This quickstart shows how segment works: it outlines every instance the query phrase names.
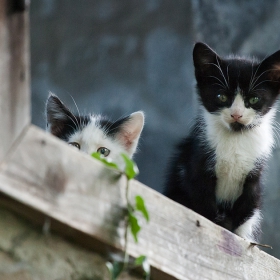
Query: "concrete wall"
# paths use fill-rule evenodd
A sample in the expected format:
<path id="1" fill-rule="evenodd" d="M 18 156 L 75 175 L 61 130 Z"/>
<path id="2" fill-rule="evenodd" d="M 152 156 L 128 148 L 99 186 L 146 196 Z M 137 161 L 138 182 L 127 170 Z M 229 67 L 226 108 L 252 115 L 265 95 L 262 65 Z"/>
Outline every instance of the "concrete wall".
<path id="1" fill-rule="evenodd" d="M 35 227 L 21 218 L 7 210 L 1 207 L 0 212 L 1 217 L 0 222 L 0 280 L 52 280 L 56 279 L 67 280 L 109 280 L 110 276 L 108 272 L 105 264 L 107 260 L 99 255 L 91 251 L 76 245 L 53 234 L 45 232 L 42 228 Z M 123 272 L 119 280 L 133 280 L 142 279 Z"/>
<path id="2" fill-rule="evenodd" d="M 257 55 L 261 57 L 280 49 L 280 1 L 275 0 L 265 1 L 227 1 L 217 0 L 213 1 L 199 0 L 188 1 L 148 0 L 139 1 L 133 0 L 97 0 L 93 1 L 55 0 L 31 1 L 31 52 L 32 74 L 32 123 L 45 128 L 44 105 L 49 91 L 53 91 L 75 110 L 75 106 L 71 98 L 73 96 L 81 112 L 102 113 L 116 118 L 140 109 L 146 111 L 146 124 L 140 144 L 140 150 L 136 158 L 140 171 L 139 180 L 158 191 L 162 190 L 166 165 L 176 142 L 186 134 L 196 114 L 197 108 L 196 96 L 193 88 L 194 80 L 192 61 L 192 47 L 196 40 L 205 41 L 222 55 L 233 53 Z M 279 235 L 280 221 L 278 213 L 278 205 L 280 201 L 279 174 L 280 149 L 278 145 L 270 162 L 266 184 L 266 195 L 264 209 L 263 242 L 273 246 L 274 250 L 268 252 L 280 257 Z"/>

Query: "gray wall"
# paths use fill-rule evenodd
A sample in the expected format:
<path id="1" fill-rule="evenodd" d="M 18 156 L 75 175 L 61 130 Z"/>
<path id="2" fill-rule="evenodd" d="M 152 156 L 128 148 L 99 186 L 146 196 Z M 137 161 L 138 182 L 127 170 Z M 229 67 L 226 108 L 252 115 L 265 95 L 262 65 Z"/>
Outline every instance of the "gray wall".
<path id="1" fill-rule="evenodd" d="M 223 55 L 231 53 L 257 55 L 261 57 L 280 49 L 280 1 L 229 1 L 217 0 L 213 1 L 199 0 L 188 1 L 150 0 L 97 0 L 93 1 L 87 0 L 76 1 L 72 0 L 43 0 L 31 2 L 31 48 L 32 82 L 32 119 L 34 124 L 45 128 L 44 107 L 49 91 L 53 91 L 71 107 L 75 110 L 71 95 L 75 100 L 81 112 L 103 113 L 113 119 L 138 110 L 144 110 L 146 114 L 146 123 L 140 144 L 140 150 L 135 158 L 140 170 L 139 180 L 158 191 L 162 190 L 164 172 L 168 159 L 172 152 L 174 144 L 182 137 L 186 135 L 196 113 L 197 103 L 193 87 L 194 83 L 192 60 L 192 48 L 195 41 L 200 40 L 204 41 Z M 279 173 L 280 150 L 278 145 L 271 160 L 267 178 L 263 228 L 264 234 L 263 242 L 273 246 L 274 250 L 268 252 L 280 258 L 280 246 L 277 241 L 280 227 L 280 217 L 278 207 L 280 202 Z"/>

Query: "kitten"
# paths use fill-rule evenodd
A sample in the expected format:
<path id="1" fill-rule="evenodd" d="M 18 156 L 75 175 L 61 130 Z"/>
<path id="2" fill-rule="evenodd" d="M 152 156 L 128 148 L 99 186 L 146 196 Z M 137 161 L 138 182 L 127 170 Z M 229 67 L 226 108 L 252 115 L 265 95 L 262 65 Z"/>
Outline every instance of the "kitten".
<path id="1" fill-rule="evenodd" d="M 90 115 L 82 116 L 73 114 L 62 102 L 56 95 L 50 94 L 47 100 L 46 108 L 47 122 L 47 130 L 62 140 L 84 152 L 90 154 L 97 151 L 105 157 L 109 157 L 121 167 L 123 163 L 123 161 L 120 154 L 126 152 L 130 158 L 135 153 L 144 124 L 144 116 L 143 112 L 139 111 L 113 122 L 112 122 L 103 116 L 97 115 Z"/>
<path id="2" fill-rule="evenodd" d="M 193 55 L 197 85 L 197 92 L 201 106 L 201 111 L 188 137 L 179 144 L 170 166 L 165 189 L 165 195 L 246 239 L 256 242 L 259 236 L 261 215 L 260 209 L 262 201 L 262 176 L 264 168 L 274 146 L 273 126 L 280 86 L 280 50 L 260 62 L 235 56 L 222 58 L 206 45 L 202 43 L 197 43 L 194 48 Z"/>

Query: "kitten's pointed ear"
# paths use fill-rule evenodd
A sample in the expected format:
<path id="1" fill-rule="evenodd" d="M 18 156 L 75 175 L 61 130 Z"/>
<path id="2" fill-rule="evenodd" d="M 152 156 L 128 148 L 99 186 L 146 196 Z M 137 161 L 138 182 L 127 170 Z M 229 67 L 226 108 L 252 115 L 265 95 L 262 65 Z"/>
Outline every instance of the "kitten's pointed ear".
<path id="1" fill-rule="evenodd" d="M 261 62 L 260 65 L 258 72 L 261 76 L 263 74 L 261 73 L 266 73 L 268 78 L 274 81 L 280 82 L 280 50 L 279 50 L 268 57 Z M 279 83 L 278 88 L 280 88 L 280 84 Z"/>
<path id="2" fill-rule="evenodd" d="M 221 60 L 220 58 L 215 51 L 214 51 L 207 45 L 203 43 L 199 42 L 195 44 L 193 51 L 193 60 L 196 71 L 203 73 L 215 64 Z"/>
<path id="3" fill-rule="evenodd" d="M 53 134 L 59 137 L 59 136 L 63 129 L 67 121 L 72 120 L 72 122 L 75 118 L 68 108 L 67 108 L 57 96 L 51 93 L 50 94 L 47 100 L 46 107 L 47 125 L 47 129 Z"/>
<path id="4" fill-rule="evenodd" d="M 134 153 L 135 153 L 138 143 L 144 124 L 144 114 L 141 110 L 132 114 L 127 118 L 125 120 L 120 126 L 118 131 L 115 137 L 118 139 L 125 148 L 126 151 L 131 158 Z"/>

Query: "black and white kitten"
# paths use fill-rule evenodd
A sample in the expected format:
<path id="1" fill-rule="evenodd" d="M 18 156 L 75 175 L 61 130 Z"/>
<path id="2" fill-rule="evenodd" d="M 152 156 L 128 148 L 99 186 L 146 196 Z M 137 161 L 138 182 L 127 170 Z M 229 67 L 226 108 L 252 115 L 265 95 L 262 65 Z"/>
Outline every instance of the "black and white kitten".
<path id="1" fill-rule="evenodd" d="M 262 174 L 267 160 L 271 154 L 274 143 L 273 130 L 273 122 L 276 111 L 276 103 L 280 87 L 280 50 L 260 62 L 235 56 L 222 58 L 206 45 L 202 43 L 197 43 L 194 48 L 193 55 L 197 85 L 197 92 L 201 106 L 201 111 L 188 137 L 179 144 L 170 165 L 165 192 L 168 197 L 191 209 L 242 237 L 255 242 L 257 241 L 260 229 L 262 193 Z"/>
<path id="2" fill-rule="evenodd" d="M 71 145 L 88 154 L 98 151 L 104 156 L 109 158 L 120 166 L 124 165 L 120 154 L 126 152 L 131 158 L 136 150 L 142 129 L 144 125 L 144 116 L 143 112 L 139 111 L 113 122 L 101 115 L 89 115 L 83 116 L 73 114 L 62 102 L 56 95 L 50 94 L 47 100 L 46 108 L 47 122 L 47 130 L 59 138 Z"/>

